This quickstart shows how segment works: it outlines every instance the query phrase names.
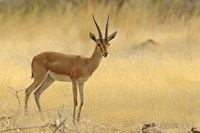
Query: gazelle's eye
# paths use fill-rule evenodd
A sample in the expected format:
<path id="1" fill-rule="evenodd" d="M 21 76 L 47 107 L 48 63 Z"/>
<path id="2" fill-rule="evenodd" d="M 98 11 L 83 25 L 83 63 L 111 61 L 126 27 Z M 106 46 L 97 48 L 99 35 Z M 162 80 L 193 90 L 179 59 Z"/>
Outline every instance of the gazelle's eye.
<path id="1" fill-rule="evenodd" d="M 107 45 L 110 46 L 109 42 Z"/>
<path id="2" fill-rule="evenodd" d="M 97 45 L 100 47 L 101 45 L 98 43 Z"/>

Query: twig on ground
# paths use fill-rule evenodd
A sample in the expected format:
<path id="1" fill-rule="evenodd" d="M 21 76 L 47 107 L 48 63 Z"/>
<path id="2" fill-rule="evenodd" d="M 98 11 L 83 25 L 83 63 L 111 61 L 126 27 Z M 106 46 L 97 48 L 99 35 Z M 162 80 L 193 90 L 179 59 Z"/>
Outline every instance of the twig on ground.
<path id="1" fill-rule="evenodd" d="M 17 127 L 8 129 L 0 130 L 0 133 L 5 132 L 7 132 L 17 130 L 22 130 L 29 129 L 40 128 L 44 128 L 52 125 L 50 124 L 45 124 L 47 125 L 37 126 L 31 126 Z"/>
<path id="2" fill-rule="evenodd" d="M 59 116 L 60 118 L 60 122 L 63 121 L 63 117 L 64 109 L 64 103 L 61 109 L 61 110 L 58 111 Z M 64 132 L 65 128 L 65 124 L 63 124 L 62 129 L 61 133 L 62 132 Z"/>
<path id="3" fill-rule="evenodd" d="M 56 128 L 52 133 L 56 133 L 56 132 L 61 126 L 65 124 L 66 119 L 64 119 Z M 63 131 L 62 131 L 63 133 L 65 132 Z"/>
<path id="4" fill-rule="evenodd" d="M 1 115 L 0 120 L 11 119 L 12 119 L 12 118 L 8 116 L 9 117 L 3 116 L 2 117 Z"/>
<path id="5" fill-rule="evenodd" d="M 15 95 L 18 101 L 18 107 L 22 106 L 21 105 L 18 93 L 22 92 L 22 91 L 26 89 L 22 89 L 18 91 L 10 87 L 7 87 L 16 93 L 15 94 Z"/>
<path id="6" fill-rule="evenodd" d="M 56 118 L 55 124 L 51 126 L 53 130 L 52 129 L 52 133 L 55 133 L 58 129 L 59 131 L 60 132 L 65 133 L 66 129 L 67 129 L 65 124 L 66 118 L 65 119 L 63 115 L 64 113 L 64 105 L 58 110 L 58 114 L 59 118 L 57 120 Z"/>
<path id="7" fill-rule="evenodd" d="M 59 116 L 61 122 L 63 118 L 64 107 L 64 103 L 63 105 L 59 111 L 58 110 L 58 114 Z"/>

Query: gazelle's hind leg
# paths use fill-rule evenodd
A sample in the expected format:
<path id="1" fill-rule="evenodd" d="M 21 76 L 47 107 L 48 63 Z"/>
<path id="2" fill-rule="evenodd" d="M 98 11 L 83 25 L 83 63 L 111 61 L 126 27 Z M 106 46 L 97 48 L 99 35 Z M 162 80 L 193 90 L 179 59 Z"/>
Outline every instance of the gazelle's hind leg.
<path id="1" fill-rule="evenodd" d="M 28 111 L 28 102 L 30 94 L 42 83 L 42 80 L 34 80 L 34 82 L 26 89 L 25 94 L 25 113 L 29 112 Z"/>
<path id="2" fill-rule="evenodd" d="M 42 83 L 45 79 L 47 75 L 47 70 L 43 67 L 36 63 L 34 65 L 33 63 L 33 68 L 32 68 L 34 76 L 34 81 L 25 91 L 25 105 L 24 110 L 25 108 L 25 113 L 29 112 L 28 111 L 28 100 L 31 93 L 41 84 L 42 84 Z"/>
<path id="3" fill-rule="evenodd" d="M 41 112 L 41 108 L 39 98 L 40 100 L 40 96 L 42 93 L 43 92 L 52 84 L 55 80 L 48 76 L 47 76 L 46 80 L 44 82 L 34 93 L 35 99 L 39 112 Z"/>

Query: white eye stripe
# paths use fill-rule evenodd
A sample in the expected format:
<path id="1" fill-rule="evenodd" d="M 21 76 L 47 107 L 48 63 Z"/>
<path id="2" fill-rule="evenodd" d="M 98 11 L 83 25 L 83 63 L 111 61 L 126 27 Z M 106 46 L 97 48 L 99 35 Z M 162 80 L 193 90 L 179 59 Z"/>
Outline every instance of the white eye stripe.
<path id="1" fill-rule="evenodd" d="M 100 49 L 102 53 L 103 51 L 101 44 L 98 44 L 98 45 Z"/>

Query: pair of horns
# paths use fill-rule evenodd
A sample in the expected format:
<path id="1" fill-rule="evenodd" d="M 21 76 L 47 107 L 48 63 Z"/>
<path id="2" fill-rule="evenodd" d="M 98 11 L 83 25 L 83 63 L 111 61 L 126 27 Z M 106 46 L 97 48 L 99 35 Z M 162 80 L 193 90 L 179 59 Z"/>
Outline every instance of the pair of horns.
<path id="1" fill-rule="evenodd" d="M 94 17 L 94 16 L 93 14 L 93 19 L 95 24 L 98 31 L 100 41 L 102 42 L 103 40 L 102 33 L 99 26 Z M 108 29 L 109 19 L 109 15 L 108 15 L 106 24 L 105 35 L 105 40 L 108 41 Z"/>

